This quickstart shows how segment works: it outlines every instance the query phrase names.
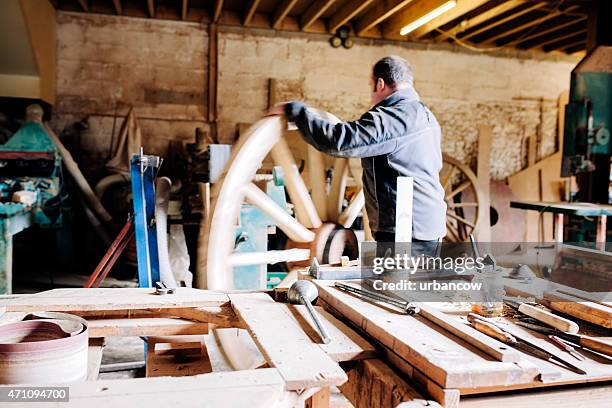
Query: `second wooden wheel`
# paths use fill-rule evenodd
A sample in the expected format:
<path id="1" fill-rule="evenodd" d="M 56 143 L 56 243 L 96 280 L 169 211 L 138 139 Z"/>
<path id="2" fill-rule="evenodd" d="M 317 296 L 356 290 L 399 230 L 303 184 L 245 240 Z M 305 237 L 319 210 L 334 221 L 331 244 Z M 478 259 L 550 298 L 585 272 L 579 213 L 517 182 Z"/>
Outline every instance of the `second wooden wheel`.
<path id="1" fill-rule="evenodd" d="M 440 181 L 444 189 L 447 208 L 447 218 L 446 223 L 447 231 L 446 240 L 453 242 L 462 242 L 467 240 L 470 234 L 474 234 L 477 230 L 481 214 L 480 204 L 480 192 L 477 187 L 477 179 L 475 174 L 468 166 L 443 153 L 443 167 L 440 173 Z"/>

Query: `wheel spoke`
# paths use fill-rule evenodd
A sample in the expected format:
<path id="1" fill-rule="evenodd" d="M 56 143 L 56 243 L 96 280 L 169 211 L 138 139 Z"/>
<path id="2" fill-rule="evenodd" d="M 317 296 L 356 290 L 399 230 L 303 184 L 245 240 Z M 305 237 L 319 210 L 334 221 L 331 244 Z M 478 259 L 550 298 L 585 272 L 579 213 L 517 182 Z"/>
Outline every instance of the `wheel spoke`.
<path id="1" fill-rule="evenodd" d="M 308 166 L 311 188 L 311 196 L 318 214 L 323 221 L 327 220 L 326 184 L 325 165 L 325 161 L 323 153 L 317 150 L 313 146 L 308 145 L 307 150 Z"/>
<path id="2" fill-rule="evenodd" d="M 264 252 L 233 252 L 229 257 L 228 262 L 231 267 L 245 266 L 249 265 L 270 264 L 281 262 L 293 262 L 307 260 L 310 258 L 310 249 L 290 249 L 288 250 L 276 250 Z"/>
<path id="3" fill-rule="evenodd" d="M 276 225 L 292 240 L 298 242 L 309 242 L 315 239 L 315 234 L 306 228 L 291 216 L 273 200 L 253 183 L 244 186 L 244 192 L 246 200 L 250 203 L 254 205 L 269 217 L 273 219 Z"/>
<path id="4" fill-rule="evenodd" d="M 454 225 L 449 221 L 446 222 L 447 229 L 447 233 L 450 234 L 453 239 L 457 241 L 461 241 L 459 237 L 459 234 Z"/>
<path id="5" fill-rule="evenodd" d="M 338 218 L 338 223 L 342 225 L 346 228 L 349 228 L 354 222 L 362 208 L 364 207 L 365 201 L 363 190 L 360 190 L 358 194 L 355 195 L 346 209 L 342 212 Z"/>
<path id="6" fill-rule="evenodd" d="M 478 205 L 478 203 L 474 202 L 468 202 L 454 203 L 455 202 L 448 204 L 448 207 L 451 208 L 456 208 L 473 207 L 477 207 Z"/>
<path id="7" fill-rule="evenodd" d="M 472 228 L 474 228 L 475 224 L 458 215 L 451 211 L 447 211 L 447 215 L 455 219 L 463 224 L 468 225 Z"/>
<path id="8" fill-rule="evenodd" d="M 329 221 L 336 221 L 341 210 L 343 198 L 345 193 L 347 177 L 347 159 L 343 158 L 335 158 L 333 166 L 333 173 L 327 207 L 327 217 Z"/>
<path id="9" fill-rule="evenodd" d="M 305 184 L 299 173 L 296 163 L 285 139 L 281 138 L 272 149 L 270 153 L 275 163 L 281 166 L 283 170 L 285 181 L 285 185 L 292 203 L 294 204 L 297 219 L 303 225 L 309 228 L 316 228 L 320 227 L 322 223 L 315 206 L 309 194 Z"/>
<path id="10" fill-rule="evenodd" d="M 447 199 L 447 200 L 455 196 L 463 191 L 467 188 L 472 184 L 470 180 L 467 180 L 463 182 L 457 187 L 444 197 Z"/>

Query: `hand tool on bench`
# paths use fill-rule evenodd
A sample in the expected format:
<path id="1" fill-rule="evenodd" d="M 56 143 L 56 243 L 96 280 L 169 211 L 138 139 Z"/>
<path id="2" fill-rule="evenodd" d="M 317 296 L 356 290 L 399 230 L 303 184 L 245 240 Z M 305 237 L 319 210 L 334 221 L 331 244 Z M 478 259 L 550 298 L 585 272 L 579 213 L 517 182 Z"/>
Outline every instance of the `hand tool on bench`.
<path id="1" fill-rule="evenodd" d="M 504 297 L 504 303 L 523 314 L 533 318 L 537 320 L 561 331 L 576 334 L 579 330 L 578 324 L 568 319 L 561 317 L 541 308 L 536 307 L 535 303 L 525 302 L 519 300 L 515 298 Z"/>
<path id="2" fill-rule="evenodd" d="M 413 315 L 420 312 L 420 308 L 411 302 L 401 300 L 382 294 L 336 282 L 333 287 L 343 291 L 359 295 L 369 300 L 388 304 L 398 308 L 408 315 Z"/>
<path id="3" fill-rule="evenodd" d="M 318 297 L 318 291 L 316 287 L 312 282 L 305 280 L 298 280 L 290 287 L 287 293 L 287 297 L 291 304 L 302 304 L 306 306 L 307 310 L 314 322 L 324 343 L 329 344 L 332 340 L 311 303 L 313 301 Z"/>
<path id="4" fill-rule="evenodd" d="M 522 322 L 518 322 L 515 324 L 546 335 L 554 335 L 564 340 L 568 341 L 581 347 L 595 351 L 610 357 L 612 357 L 612 343 L 592 337 L 578 334 L 565 333 L 558 330 L 548 328 L 543 326 Z"/>
<path id="5" fill-rule="evenodd" d="M 547 337 L 556 345 L 561 349 L 567 352 L 572 356 L 578 360 L 582 361 L 586 358 L 580 354 L 571 346 L 567 344 L 561 339 L 558 337 L 554 335 L 548 335 Z"/>
<path id="6" fill-rule="evenodd" d="M 490 321 L 483 320 L 481 317 L 473 313 L 468 313 L 468 320 L 474 328 L 500 341 L 537 358 L 554 363 L 575 373 L 583 375 L 587 374 L 585 371 L 565 360 L 533 344 L 506 331 L 498 325 Z"/>

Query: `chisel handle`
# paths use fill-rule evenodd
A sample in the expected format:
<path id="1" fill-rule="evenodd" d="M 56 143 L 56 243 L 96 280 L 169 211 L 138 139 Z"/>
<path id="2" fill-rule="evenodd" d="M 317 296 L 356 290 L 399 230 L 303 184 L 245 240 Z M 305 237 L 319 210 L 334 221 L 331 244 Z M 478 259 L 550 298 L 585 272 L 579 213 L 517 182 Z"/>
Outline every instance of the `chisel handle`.
<path id="1" fill-rule="evenodd" d="M 504 343 L 509 343 L 511 344 L 516 342 L 516 339 L 511 335 L 503 331 L 499 328 L 494 325 L 479 319 L 473 319 L 471 322 L 472 326 L 477 330 L 494 338 Z"/>
<path id="2" fill-rule="evenodd" d="M 579 326 L 574 322 L 537 307 L 524 303 L 519 305 L 518 311 L 524 314 L 544 323 L 561 331 L 574 334 L 579 332 Z"/>
<path id="3" fill-rule="evenodd" d="M 591 337 L 587 336 L 580 336 L 579 345 L 583 347 L 606 355 L 612 357 L 612 343 L 610 342 Z"/>

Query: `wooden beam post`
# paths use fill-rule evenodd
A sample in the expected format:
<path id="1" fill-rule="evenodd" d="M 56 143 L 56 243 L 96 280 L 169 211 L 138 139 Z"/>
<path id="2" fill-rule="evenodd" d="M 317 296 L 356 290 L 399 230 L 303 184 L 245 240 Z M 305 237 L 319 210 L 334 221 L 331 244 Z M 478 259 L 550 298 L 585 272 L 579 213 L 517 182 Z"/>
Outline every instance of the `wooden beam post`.
<path id="1" fill-rule="evenodd" d="M 148 14 L 150 18 L 154 18 L 156 13 L 155 4 L 154 5 L 154 0 L 147 0 L 147 6 Z"/>
<path id="2" fill-rule="evenodd" d="M 481 125 L 479 128 L 477 160 L 477 173 L 478 187 L 481 192 L 480 210 L 479 213 L 480 222 L 478 222 L 479 230 L 476 231 L 478 240 L 485 243 L 491 242 L 490 199 L 490 152 L 493 126 L 485 125 Z"/>
<path id="3" fill-rule="evenodd" d="M 273 29 L 280 29 L 284 20 L 293 7 L 294 7 L 298 0 L 284 0 L 277 8 L 274 14 L 272 24 Z"/>
<path id="4" fill-rule="evenodd" d="M 218 64 L 218 25 L 215 23 L 209 25 L 208 36 L 209 34 L 208 63 L 208 105 L 207 109 L 208 113 L 208 119 L 211 135 L 213 139 L 218 141 L 217 126 L 217 115 L 218 111 L 217 104 L 217 94 L 218 78 L 217 74 Z"/>
<path id="5" fill-rule="evenodd" d="M 336 0 L 317 0 L 310 6 L 302 16 L 300 20 L 300 26 L 302 30 L 307 30 Z"/>

